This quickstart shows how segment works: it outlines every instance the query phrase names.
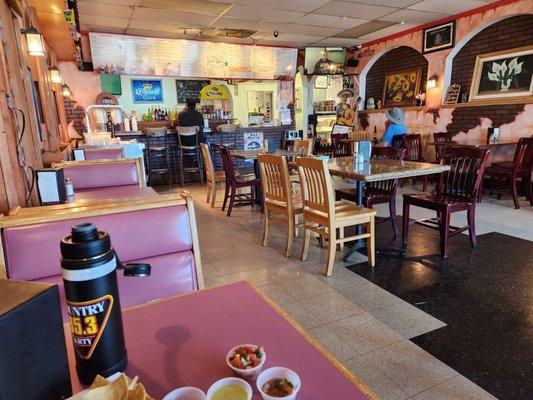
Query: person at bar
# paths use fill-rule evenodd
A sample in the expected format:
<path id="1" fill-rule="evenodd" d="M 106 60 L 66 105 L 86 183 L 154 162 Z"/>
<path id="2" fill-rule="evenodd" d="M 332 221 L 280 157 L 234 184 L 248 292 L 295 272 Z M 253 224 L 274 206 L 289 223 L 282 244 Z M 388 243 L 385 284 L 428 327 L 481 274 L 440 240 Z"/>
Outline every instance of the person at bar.
<path id="1" fill-rule="evenodd" d="M 194 98 L 186 98 L 186 109 L 179 113 L 178 122 L 179 126 L 186 127 L 197 126 L 199 127 L 198 138 L 198 143 L 206 143 L 206 138 L 203 131 L 204 119 L 203 114 L 196 109 L 197 100 Z"/>
<path id="2" fill-rule="evenodd" d="M 391 146 L 394 136 L 407 134 L 407 128 L 405 124 L 405 118 L 404 113 L 402 109 L 397 107 L 393 107 L 384 114 L 387 119 L 385 123 L 385 130 L 384 134 L 377 145 L 380 146 Z"/>

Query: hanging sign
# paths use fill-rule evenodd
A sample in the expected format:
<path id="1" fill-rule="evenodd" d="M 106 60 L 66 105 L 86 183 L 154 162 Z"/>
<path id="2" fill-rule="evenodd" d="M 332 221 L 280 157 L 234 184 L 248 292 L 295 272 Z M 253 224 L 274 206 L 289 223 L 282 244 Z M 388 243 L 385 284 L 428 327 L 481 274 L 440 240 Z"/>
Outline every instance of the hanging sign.
<path id="1" fill-rule="evenodd" d="M 224 85 L 215 84 L 211 84 L 204 87 L 200 92 L 200 100 L 230 100 L 230 94 L 228 88 Z"/>
<path id="2" fill-rule="evenodd" d="M 132 79 L 131 82 L 132 87 L 132 91 L 133 103 L 159 103 L 163 102 L 163 94 L 162 81 L 152 79 L 148 80 L 142 79 Z"/>

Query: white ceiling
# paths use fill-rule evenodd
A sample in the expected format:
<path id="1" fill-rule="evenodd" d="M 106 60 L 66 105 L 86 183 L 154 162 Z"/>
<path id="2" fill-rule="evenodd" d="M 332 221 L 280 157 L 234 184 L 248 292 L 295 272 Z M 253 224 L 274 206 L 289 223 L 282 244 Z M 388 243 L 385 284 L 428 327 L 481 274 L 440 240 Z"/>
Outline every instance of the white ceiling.
<path id="1" fill-rule="evenodd" d="M 78 0 L 81 28 L 88 31 L 130 34 L 148 36 L 198 39 L 207 38 L 211 41 L 219 33 L 219 29 L 242 29 L 256 31 L 251 37 L 243 39 L 216 37 L 215 40 L 251 44 L 253 40 L 257 44 L 301 47 L 313 45 L 351 46 L 390 35 L 438 19 L 485 5 L 496 0 L 301 0 L 216 0 L 212 1 L 198 0 Z M 273 36 L 274 31 L 280 32 L 277 38 Z"/>

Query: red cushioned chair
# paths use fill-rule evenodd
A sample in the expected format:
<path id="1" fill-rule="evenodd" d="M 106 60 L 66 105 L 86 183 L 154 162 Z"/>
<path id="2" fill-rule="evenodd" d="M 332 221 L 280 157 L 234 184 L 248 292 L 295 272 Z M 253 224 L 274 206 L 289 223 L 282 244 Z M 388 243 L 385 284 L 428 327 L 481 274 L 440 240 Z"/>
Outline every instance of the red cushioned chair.
<path id="1" fill-rule="evenodd" d="M 440 230 L 441 240 L 441 256 L 448 257 L 448 249 L 449 237 L 462 232 L 468 229 L 472 246 L 477 247 L 477 239 L 475 231 L 475 208 L 478 195 L 481 188 L 483 176 L 488 161 L 489 149 L 449 147 L 445 149 L 444 156 L 440 163 L 450 165 L 450 171 L 441 173 L 437 188 L 436 193 L 408 194 L 403 194 L 403 244 L 406 245 L 408 236 L 410 206 L 416 206 L 436 211 L 438 219 L 416 222 L 422 225 Z M 452 213 L 467 210 L 468 226 L 460 228 L 450 226 L 450 217 Z"/>
<path id="2" fill-rule="evenodd" d="M 531 176 L 533 160 L 533 138 L 520 138 L 518 143 L 516 149 L 512 162 L 495 163 L 486 169 L 485 174 L 491 179 L 490 193 L 497 192 L 497 198 L 500 199 L 503 193 L 511 192 L 512 194 L 514 205 L 516 209 L 520 208 L 518 200 L 517 182 L 520 178 L 524 186 L 526 197 L 529 201 L 531 206 L 533 206 L 533 202 Z"/>

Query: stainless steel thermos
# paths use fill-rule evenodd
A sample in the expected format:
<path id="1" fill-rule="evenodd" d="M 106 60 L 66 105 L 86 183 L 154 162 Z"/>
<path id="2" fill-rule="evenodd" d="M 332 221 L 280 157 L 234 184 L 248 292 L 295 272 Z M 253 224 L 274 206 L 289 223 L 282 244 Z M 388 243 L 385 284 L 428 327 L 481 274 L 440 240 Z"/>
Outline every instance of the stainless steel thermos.
<path id="1" fill-rule="evenodd" d="M 98 373 L 105 377 L 124 370 L 127 364 L 127 353 L 125 345 L 116 271 L 118 260 L 112 247 L 110 237 L 106 232 L 98 231 L 95 225 L 87 222 L 72 227 L 72 233 L 61 241 L 61 264 L 75 355 L 78 377 L 83 384 L 90 384 Z"/>

